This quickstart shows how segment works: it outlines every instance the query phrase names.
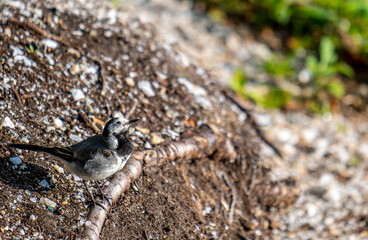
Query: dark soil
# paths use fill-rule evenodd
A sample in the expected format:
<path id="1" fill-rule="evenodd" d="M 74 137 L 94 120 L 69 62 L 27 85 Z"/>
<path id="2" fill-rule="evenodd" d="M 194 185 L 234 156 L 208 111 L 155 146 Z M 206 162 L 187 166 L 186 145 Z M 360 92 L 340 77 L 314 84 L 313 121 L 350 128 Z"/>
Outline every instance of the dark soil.
<path id="1" fill-rule="evenodd" d="M 0 118 L 8 117 L 16 124 L 15 128 L 2 127 L 0 134 L 1 147 L 0 152 L 0 236 L 4 239 L 22 239 L 26 237 L 36 239 L 41 235 L 46 239 L 74 239 L 81 236 L 84 220 L 92 203 L 81 181 L 75 178 L 66 170 L 64 174 L 57 172 L 52 165 L 60 164 L 46 155 L 30 152 L 22 152 L 7 148 L 5 144 L 26 141 L 51 146 L 64 146 L 74 143 L 68 135 L 74 134 L 84 138 L 99 132 L 115 110 L 127 114 L 138 100 L 138 105 L 130 118 L 141 119 L 130 135 L 138 150 L 144 149 L 153 132 L 161 133 L 166 143 L 181 138 L 172 134 L 172 129 L 182 135 L 195 128 L 201 123 L 214 123 L 227 133 L 243 158 L 234 162 L 213 160 L 209 157 L 170 163 L 161 168 L 148 168 L 136 183 L 135 187 L 125 193 L 111 209 L 100 239 L 227 239 L 266 238 L 269 229 L 275 226 L 266 206 L 259 204 L 258 196 L 248 196 L 250 161 L 265 177 L 268 170 L 258 156 L 259 140 L 249 122 L 239 120 L 240 113 L 222 93 L 223 88 L 211 80 L 211 76 L 205 72 L 199 75 L 197 66 L 183 67 L 174 60 L 174 52 L 163 48 L 151 27 L 134 20 L 123 23 L 108 24 L 107 20 L 99 22 L 92 13 L 77 15 L 33 1 L 28 5 L 42 11 L 42 18 L 25 17 L 21 10 L 2 4 L 0 11 L 12 11 L 13 17 L 2 18 L 0 40 L 1 72 L 0 95 Z M 204 88 L 208 94 L 204 97 L 212 104 L 206 108 L 182 85 L 178 83 L 178 77 L 184 77 L 193 83 Z M 156 95 L 148 98 L 136 85 L 143 79 L 153 83 Z M 14 60 L 13 46 L 23 50 L 25 56 L 35 63 L 31 66 Z M 40 40 L 51 37 L 57 40 L 59 46 L 54 49 L 45 47 Z M 83 89 L 86 99 L 74 101 L 71 92 L 72 88 Z M 58 204 L 55 208 L 45 206 L 39 202 L 44 196 Z M 24 162 L 20 165 L 15 165 L 8 160 L 12 156 L 20 156 Z M 54 118 L 60 118 L 66 128 L 59 128 L 53 124 Z M 235 214 L 230 216 L 229 209 L 234 200 L 234 190 L 236 197 Z M 128 85 L 126 79 L 133 71 L 137 75 L 132 77 L 135 85 Z M 45 179 L 50 187 L 41 187 L 39 183 Z M 137 131 L 142 128 L 150 131 L 145 133 Z M 54 60 L 56 64 L 51 64 L 46 56 Z M 88 67 L 98 70 L 88 72 Z M 227 178 L 233 185 L 226 183 Z M 76 71 L 78 65 L 82 70 Z"/>

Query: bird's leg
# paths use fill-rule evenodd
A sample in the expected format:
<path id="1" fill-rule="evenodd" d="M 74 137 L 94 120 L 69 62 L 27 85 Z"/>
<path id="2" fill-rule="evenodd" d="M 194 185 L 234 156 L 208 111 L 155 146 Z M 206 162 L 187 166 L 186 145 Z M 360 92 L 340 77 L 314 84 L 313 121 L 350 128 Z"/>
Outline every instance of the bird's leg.
<path id="1" fill-rule="evenodd" d="M 96 205 L 97 205 L 104 209 L 106 211 L 108 210 L 102 205 L 96 201 L 92 193 L 90 192 L 88 187 L 84 179 L 83 182 L 89 195 L 90 195 L 95 206 Z M 97 183 L 97 185 L 101 192 L 101 189 L 98 185 Z M 108 201 L 110 205 L 111 206 L 110 202 Z"/>
<path id="2" fill-rule="evenodd" d="M 85 180 L 83 180 L 84 185 L 88 193 L 92 199 L 92 200 L 95 204 L 96 202 L 92 193 L 90 192 Z"/>
<path id="3" fill-rule="evenodd" d="M 102 197 L 106 199 L 110 206 L 111 208 L 112 206 L 112 200 L 108 195 L 104 193 L 102 189 L 99 185 L 98 181 L 96 180 L 94 181 L 99 190 L 102 195 Z"/>

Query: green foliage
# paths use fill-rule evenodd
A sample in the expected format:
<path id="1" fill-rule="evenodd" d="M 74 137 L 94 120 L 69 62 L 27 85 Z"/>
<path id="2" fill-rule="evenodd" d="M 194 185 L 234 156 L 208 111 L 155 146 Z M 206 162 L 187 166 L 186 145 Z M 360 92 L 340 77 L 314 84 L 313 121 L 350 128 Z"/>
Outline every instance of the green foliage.
<path id="1" fill-rule="evenodd" d="M 351 157 L 350 161 L 349 159 L 349 163 L 351 166 L 355 166 L 356 167 L 360 165 L 362 161 L 363 160 L 359 157 L 355 155 L 356 156 Z"/>
<path id="2" fill-rule="evenodd" d="M 339 79 L 335 79 L 333 80 L 328 82 L 326 86 L 328 92 L 333 96 L 338 99 L 339 99 L 345 95 L 345 88 L 343 84 L 339 81 L 337 80 Z"/>
<path id="3" fill-rule="evenodd" d="M 272 75 L 279 76 L 291 76 L 291 75 L 295 74 L 294 68 L 292 66 L 293 59 L 291 58 L 286 58 L 286 59 L 280 56 L 276 57 L 274 57 L 266 61 L 263 66 L 266 72 Z"/>
<path id="4" fill-rule="evenodd" d="M 29 53 L 32 54 L 35 52 L 35 48 L 32 44 L 30 45 L 29 46 Z"/>
<path id="5" fill-rule="evenodd" d="M 336 39 L 335 46 L 337 46 L 339 51 L 344 50 L 350 53 L 352 47 L 341 39 L 349 39 L 354 48 L 354 52 L 359 53 L 368 60 L 368 28 L 368 1 L 364 0 L 265 0 L 261 1 L 257 0 L 196 0 L 197 3 L 204 3 L 208 10 L 217 12 L 217 16 L 221 16 L 221 20 L 226 17 L 234 21 L 244 21 L 251 25 L 261 28 L 268 26 L 274 27 L 288 31 L 293 36 L 304 39 L 309 38 L 309 45 L 302 46 L 312 50 L 317 47 L 322 36 L 327 34 L 332 36 Z"/>
<path id="6" fill-rule="evenodd" d="M 122 0 L 111 0 L 111 3 L 114 8 L 118 8 L 117 9 L 122 7 Z"/>
<path id="7" fill-rule="evenodd" d="M 246 81 L 246 77 L 243 71 L 239 68 L 236 68 L 233 74 L 233 78 L 231 82 L 229 87 L 238 94 L 243 96 L 244 98 L 245 96 L 244 88 Z"/>
<path id="8" fill-rule="evenodd" d="M 312 93 L 305 96 L 294 96 L 281 88 L 266 86 L 267 91 L 250 91 L 244 74 L 238 70 L 234 72 L 234 77 L 231 87 L 237 92 L 263 106 L 270 107 L 284 106 L 290 98 L 303 101 L 310 110 L 322 113 L 332 110 L 330 104 L 345 95 L 345 87 L 343 83 L 343 79 L 354 77 L 354 69 L 343 61 L 342 57 L 349 56 L 349 63 L 353 59 L 358 59 L 368 65 L 368 0 L 262 0 L 197 0 L 197 2 L 205 5 L 207 10 L 213 14 L 218 21 L 244 22 L 256 29 L 272 28 L 274 32 L 283 33 L 277 35 L 283 44 L 279 52 L 274 54 L 273 58 L 266 61 L 262 66 L 264 71 L 271 75 L 274 85 L 288 86 L 279 82 L 287 80 L 295 84 L 299 84 L 301 88 L 305 87 L 312 88 Z M 310 81 L 300 82 L 295 74 L 304 66 L 311 75 Z M 301 50 L 306 53 L 305 57 L 296 54 Z"/>
<path id="9" fill-rule="evenodd" d="M 326 36 L 322 38 L 319 50 L 320 58 L 319 62 L 315 56 L 309 56 L 306 60 L 306 64 L 307 68 L 311 71 L 314 77 L 317 81 L 324 77 L 329 77 L 338 73 L 344 74 L 348 77 L 353 77 L 354 73 L 353 69 L 348 65 L 342 62 L 337 62 L 339 56 L 335 52 L 335 47 L 330 37 Z"/>
<path id="10" fill-rule="evenodd" d="M 266 108 L 281 108 L 285 106 L 291 98 L 292 95 L 287 91 L 276 87 L 272 87 L 267 85 L 261 85 L 252 89 L 252 90 L 247 89 L 246 81 L 246 77 L 244 73 L 241 69 L 236 69 L 234 72 L 232 81 L 230 83 L 230 88 L 240 95 L 249 99 L 262 106 Z"/>
<path id="11" fill-rule="evenodd" d="M 288 102 L 291 98 L 291 94 L 287 91 L 282 89 L 273 87 L 273 88 L 270 87 L 265 95 L 262 96 L 261 94 L 255 91 L 251 92 L 248 94 L 251 99 L 262 106 L 269 109 L 285 107 Z"/>

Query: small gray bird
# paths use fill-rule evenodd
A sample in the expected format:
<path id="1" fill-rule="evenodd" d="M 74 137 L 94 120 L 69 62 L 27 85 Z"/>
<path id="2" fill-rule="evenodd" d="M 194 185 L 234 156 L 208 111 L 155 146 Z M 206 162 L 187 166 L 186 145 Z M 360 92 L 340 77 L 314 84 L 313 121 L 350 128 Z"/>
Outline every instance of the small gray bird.
<path id="1" fill-rule="evenodd" d="M 113 118 L 107 122 L 102 134 L 98 134 L 88 138 L 76 144 L 66 147 L 46 147 L 29 144 L 10 144 L 7 146 L 21 149 L 44 152 L 50 154 L 65 164 L 66 167 L 69 171 L 85 180 L 102 180 L 112 175 L 123 168 L 131 155 L 133 148 L 133 146 L 126 135 L 130 125 L 139 119 L 129 120 L 120 117 L 118 118 Z M 86 185 L 88 193 L 89 191 Z"/>

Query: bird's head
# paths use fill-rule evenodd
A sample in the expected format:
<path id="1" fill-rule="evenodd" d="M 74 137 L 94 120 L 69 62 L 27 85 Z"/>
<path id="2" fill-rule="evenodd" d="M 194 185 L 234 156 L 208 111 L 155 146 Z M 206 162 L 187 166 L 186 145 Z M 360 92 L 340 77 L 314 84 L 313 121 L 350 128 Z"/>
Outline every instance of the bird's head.
<path id="1" fill-rule="evenodd" d="M 104 128 L 103 134 L 106 136 L 111 134 L 116 136 L 127 133 L 128 130 L 130 125 L 135 122 L 139 120 L 138 119 L 128 120 L 124 118 L 120 117 L 116 118 L 113 118 L 107 122 L 107 123 Z"/>

